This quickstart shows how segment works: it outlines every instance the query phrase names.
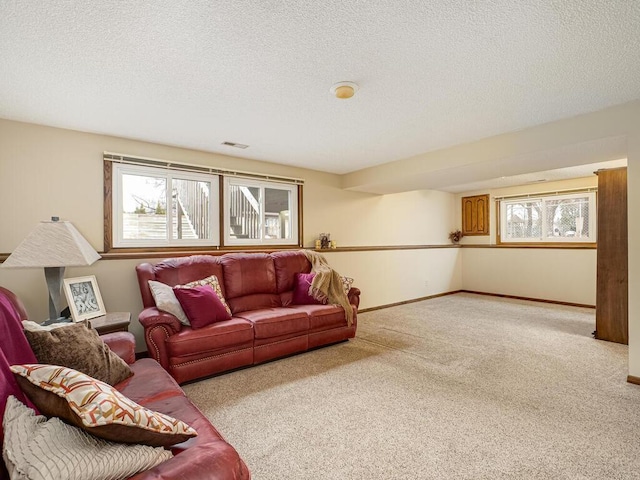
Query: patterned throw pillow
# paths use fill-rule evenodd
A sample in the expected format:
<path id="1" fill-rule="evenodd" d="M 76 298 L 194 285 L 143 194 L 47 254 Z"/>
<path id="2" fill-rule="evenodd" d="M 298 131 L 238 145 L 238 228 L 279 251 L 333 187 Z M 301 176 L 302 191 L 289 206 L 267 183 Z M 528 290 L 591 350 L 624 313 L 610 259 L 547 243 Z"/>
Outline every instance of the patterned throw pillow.
<path id="1" fill-rule="evenodd" d="M 56 418 L 47 419 L 41 415 L 36 416 L 32 409 L 25 406 L 11 395 L 7 400 L 3 426 L 5 440 L 3 444 L 3 457 L 11 478 L 34 480 L 103 480 L 119 478 L 128 478 L 172 458 L 172 453 L 164 448 L 110 442 L 91 436 L 82 430 L 67 424 Z"/>
<path id="2" fill-rule="evenodd" d="M 184 285 L 176 285 L 177 288 L 187 288 L 191 287 L 207 285 L 211 286 L 230 316 L 232 315 L 231 310 L 224 297 L 218 279 L 214 274 L 208 277 L 200 280 L 190 282 Z"/>
<path id="3" fill-rule="evenodd" d="M 10 366 L 20 386 L 41 413 L 49 417 L 59 417 L 96 436 L 108 440 L 126 443 L 139 443 L 154 446 L 168 446 L 185 441 L 198 434 L 195 430 L 183 422 L 164 414 L 147 409 L 124 396 L 114 388 L 73 369 L 53 365 L 25 364 Z"/>
<path id="4" fill-rule="evenodd" d="M 341 276 L 341 278 L 344 290 L 346 295 L 348 295 L 354 281 L 354 279 L 349 277 Z"/>
<path id="5" fill-rule="evenodd" d="M 111 385 L 115 385 L 129 377 L 133 374 L 127 363 L 112 351 L 100 338 L 97 332 L 89 328 L 83 323 L 59 323 L 48 327 L 44 327 L 32 321 L 23 321 L 24 332 L 39 363 L 59 365 L 72 368 Z"/>

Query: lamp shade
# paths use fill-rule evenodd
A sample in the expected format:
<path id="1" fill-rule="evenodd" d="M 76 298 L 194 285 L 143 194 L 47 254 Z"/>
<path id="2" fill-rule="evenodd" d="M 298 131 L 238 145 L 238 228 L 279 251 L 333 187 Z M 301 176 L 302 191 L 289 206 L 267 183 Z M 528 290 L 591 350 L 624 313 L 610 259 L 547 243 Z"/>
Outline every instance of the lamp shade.
<path id="1" fill-rule="evenodd" d="M 71 223 L 67 221 L 44 221 L 39 223 L 15 249 L 2 265 L 3 268 L 63 267 L 91 265 L 101 257 Z"/>

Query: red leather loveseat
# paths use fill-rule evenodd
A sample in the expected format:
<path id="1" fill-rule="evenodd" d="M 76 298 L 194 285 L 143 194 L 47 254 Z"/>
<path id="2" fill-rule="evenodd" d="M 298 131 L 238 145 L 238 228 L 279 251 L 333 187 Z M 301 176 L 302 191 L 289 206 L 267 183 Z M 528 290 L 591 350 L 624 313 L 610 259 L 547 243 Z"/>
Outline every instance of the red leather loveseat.
<path id="1" fill-rule="evenodd" d="M 360 292 L 358 288 L 351 288 L 347 295 L 353 311 L 353 323 L 348 326 L 343 307 L 331 305 L 292 305 L 295 273 L 310 273 L 311 265 L 304 252 L 287 250 L 273 253 L 231 253 L 218 256 L 204 255 L 167 259 L 157 264 L 143 263 L 136 267 L 144 309 L 138 317 L 144 328 L 149 355 L 160 363 L 179 383 L 305 351 L 309 349 L 338 342 L 355 336 Z M 197 329 L 182 325 L 175 316 L 157 309 L 148 283 L 150 279 L 172 286 L 203 279 L 214 274 L 221 284 L 222 292 L 232 312 L 232 318 Z"/>
<path id="2" fill-rule="evenodd" d="M 201 480 L 250 480 L 250 472 L 236 451 L 220 434 L 197 407 L 187 397 L 171 376 L 154 360 L 146 358 L 136 361 L 133 335 L 127 332 L 118 332 L 105 335 L 101 337 L 110 348 L 130 365 L 134 375 L 114 386 L 124 395 L 143 406 L 179 419 L 196 429 L 198 436 L 171 447 L 174 457 L 150 469 L 137 474 L 129 480 L 165 480 L 178 479 Z M 9 394 L 26 404 L 31 405 L 22 392 L 9 368 L 12 364 L 38 363 L 23 332 L 21 320 L 28 318 L 22 302 L 10 291 L 0 287 L 0 423 Z M 0 459 L 0 479 L 9 478 L 4 463 Z M 0 443 L 4 437 L 0 433 Z"/>

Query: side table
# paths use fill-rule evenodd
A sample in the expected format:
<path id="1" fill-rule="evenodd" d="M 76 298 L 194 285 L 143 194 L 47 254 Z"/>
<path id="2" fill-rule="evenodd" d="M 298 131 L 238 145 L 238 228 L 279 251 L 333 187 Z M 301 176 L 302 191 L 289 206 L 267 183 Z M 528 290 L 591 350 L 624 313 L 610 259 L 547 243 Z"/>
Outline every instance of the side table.
<path id="1" fill-rule="evenodd" d="M 88 320 L 89 323 L 89 327 L 94 329 L 101 335 L 109 333 L 122 331 L 124 332 L 128 331 L 131 316 L 130 312 L 113 312 L 102 316 L 93 318 Z"/>

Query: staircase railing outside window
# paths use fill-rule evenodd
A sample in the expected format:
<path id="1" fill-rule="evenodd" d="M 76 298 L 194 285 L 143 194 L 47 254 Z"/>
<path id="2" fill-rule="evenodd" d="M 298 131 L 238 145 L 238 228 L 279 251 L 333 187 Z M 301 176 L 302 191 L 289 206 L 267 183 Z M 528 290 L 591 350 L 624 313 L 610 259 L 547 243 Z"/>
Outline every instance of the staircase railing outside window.
<path id="1" fill-rule="evenodd" d="M 230 233 L 232 237 L 236 238 L 259 239 L 261 226 L 260 203 L 247 187 L 235 185 L 229 185 L 230 203 Z"/>
<path id="2" fill-rule="evenodd" d="M 174 197 L 176 200 L 177 230 L 176 239 L 189 238 L 208 238 L 210 227 L 209 190 L 204 182 L 199 182 L 191 180 L 174 180 L 173 185 Z M 184 232 L 185 223 L 190 231 Z"/>

